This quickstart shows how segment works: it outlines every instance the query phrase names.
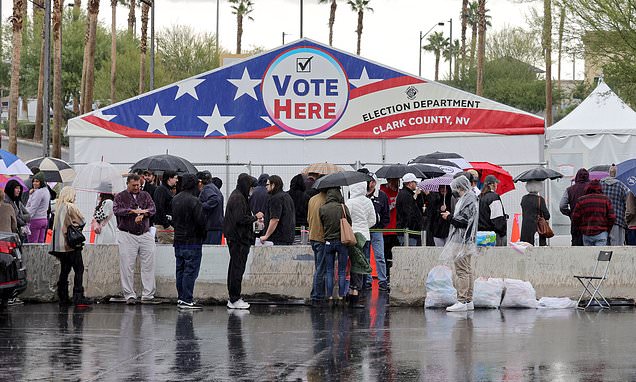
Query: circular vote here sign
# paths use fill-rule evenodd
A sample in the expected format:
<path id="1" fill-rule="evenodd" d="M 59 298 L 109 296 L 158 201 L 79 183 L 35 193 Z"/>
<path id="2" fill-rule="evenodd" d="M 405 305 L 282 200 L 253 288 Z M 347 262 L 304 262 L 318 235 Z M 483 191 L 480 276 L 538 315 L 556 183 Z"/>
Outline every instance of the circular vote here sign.
<path id="1" fill-rule="evenodd" d="M 343 114 L 347 106 L 349 95 L 348 79 L 344 70 L 338 61 L 328 53 L 319 49 L 311 47 L 297 47 L 284 52 L 273 61 L 265 72 L 262 83 L 262 92 L 264 104 L 269 116 L 276 125 L 291 134 L 302 136 L 309 136 L 318 134 L 328 130 L 338 121 Z"/>

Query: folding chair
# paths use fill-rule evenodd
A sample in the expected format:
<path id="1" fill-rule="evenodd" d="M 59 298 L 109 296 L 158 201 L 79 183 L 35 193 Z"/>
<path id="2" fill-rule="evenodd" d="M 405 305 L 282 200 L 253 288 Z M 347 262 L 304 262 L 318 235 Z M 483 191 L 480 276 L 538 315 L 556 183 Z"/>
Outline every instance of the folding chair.
<path id="1" fill-rule="evenodd" d="M 577 303 L 577 309 L 586 310 L 591 304 L 594 300 L 603 309 L 610 309 L 610 304 L 600 292 L 600 288 L 604 280 L 607 280 L 607 274 L 613 251 L 600 251 L 598 256 L 597 261 L 591 276 L 585 276 L 575 275 L 574 277 L 582 284 L 584 288 Z M 585 307 L 580 307 L 579 305 L 586 293 L 590 295 L 589 301 Z M 605 269 L 602 274 L 597 275 L 597 270 L 601 262 L 606 262 Z M 604 301 L 605 305 L 596 297 L 597 295 Z"/>

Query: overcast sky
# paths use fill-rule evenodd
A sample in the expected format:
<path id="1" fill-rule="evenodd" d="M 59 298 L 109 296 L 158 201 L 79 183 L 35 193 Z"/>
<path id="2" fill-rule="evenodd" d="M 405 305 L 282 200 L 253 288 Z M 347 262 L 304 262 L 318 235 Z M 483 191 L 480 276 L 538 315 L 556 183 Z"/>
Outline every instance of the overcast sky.
<path id="1" fill-rule="evenodd" d="M 420 30 L 425 32 L 442 20 L 447 23 L 442 27 L 438 26 L 435 30 L 449 34 L 449 19 L 453 18 L 453 40 L 460 37 L 460 22 L 461 0 L 371 0 L 370 5 L 375 11 L 365 13 L 361 52 L 364 57 L 412 74 L 418 74 L 418 43 Z M 286 43 L 300 38 L 300 0 L 254 0 L 253 21 L 244 20 L 243 48 L 262 47 L 269 50 L 282 44 L 282 32 L 288 33 Z M 190 25 L 197 31 L 214 33 L 216 28 L 216 0 L 156 0 L 156 29 L 174 25 Z M 509 0 L 488 0 L 487 5 L 492 17 L 492 30 L 498 30 L 507 26 L 525 26 L 529 9 L 543 3 L 517 4 Z M 339 0 L 334 29 L 334 47 L 350 52 L 355 53 L 357 16 L 343 0 Z M 330 8 L 328 4 L 318 4 L 318 0 L 304 0 L 304 36 L 328 44 L 328 20 Z M 236 19 L 227 0 L 220 0 L 220 40 L 223 47 L 232 51 L 236 49 Z M 434 76 L 434 59 L 432 53 L 422 51 L 422 76 L 431 80 Z M 110 24 L 110 1 L 101 0 L 100 20 Z M 8 19 L 12 4 L 12 0 L 2 0 L 3 23 Z M 120 6 L 118 16 L 118 24 L 122 29 L 126 27 L 127 9 Z M 572 63 L 565 62 L 563 78 L 572 79 Z M 440 77 L 446 76 L 448 72 L 448 63 L 442 63 Z M 577 78 L 582 79 L 582 62 L 577 62 Z M 82 7 L 86 6 L 87 0 L 82 0 Z"/>

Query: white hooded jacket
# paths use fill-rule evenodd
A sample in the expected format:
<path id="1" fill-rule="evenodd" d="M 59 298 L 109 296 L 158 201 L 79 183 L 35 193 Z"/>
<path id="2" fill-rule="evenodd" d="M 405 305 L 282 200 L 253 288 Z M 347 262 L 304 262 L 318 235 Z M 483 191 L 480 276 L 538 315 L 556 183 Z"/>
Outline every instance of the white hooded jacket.
<path id="1" fill-rule="evenodd" d="M 346 204 L 350 212 L 352 221 L 352 231 L 361 233 L 368 242 L 370 239 L 370 233 L 369 228 L 375 225 L 377 220 L 375 209 L 371 200 L 366 197 L 367 187 L 367 182 L 361 182 L 349 186 L 350 197 Z"/>

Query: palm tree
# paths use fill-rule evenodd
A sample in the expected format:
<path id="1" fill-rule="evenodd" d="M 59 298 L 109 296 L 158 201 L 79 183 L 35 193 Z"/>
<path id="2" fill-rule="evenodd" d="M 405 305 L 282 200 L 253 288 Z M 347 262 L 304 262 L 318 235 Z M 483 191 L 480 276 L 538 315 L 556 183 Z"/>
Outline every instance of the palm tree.
<path id="1" fill-rule="evenodd" d="M 73 20 L 78 20 L 79 18 L 80 13 L 81 9 L 81 0 L 74 0 L 73 5 L 73 10 L 72 12 L 73 16 Z"/>
<path id="2" fill-rule="evenodd" d="M 117 53 L 116 48 L 117 47 L 116 40 L 117 36 L 116 25 L 116 11 L 119 0 L 111 0 L 111 66 L 110 89 L 110 102 L 113 103 L 115 102 L 116 71 L 116 57 Z"/>
<path id="3" fill-rule="evenodd" d="M 552 61 L 551 57 L 552 51 L 552 9 L 551 0 L 544 0 L 544 16 L 543 37 L 543 41 L 545 56 L 545 76 L 546 80 L 545 83 L 546 89 L 545 93 L 546 97 L 546 105 L 545 126 L 552 126 L 552 84 L 551 71 Z"/>
<path id="4" fill-rule="evenodd" d="M 236 54 L 241 54 L 241 48 L 243 29 L 243 20 L 246 15 L 249 20 L 254 20 L 249 14 L 253 11 L 253 4 L 251 0 L 228 0 L 232 4 L 232 13 L 236 15 L 237 19 L 237 39 Z"/>
<path id="5" fill-rule="evenodd" d="M 38 79 L 37 102 L 35 122 L 33 140 L 39 142 L 42 138 L 43 108 L 43 97 L 44 75 L 44 40 L 43 36 L 44 30 L 44 25 L 43 20 L 44 16 L 43 12 L 44 6 L 44 0 L 35 0 L 33 3 L 33 15 L 34 20 L 33 25 L 33 38 L 36 39 L 41 38 L 40 47 L 40 52 L 39 75 Z"/>
<path id="6" fill-rule="evenodd" d="M 448 43 L 443 49 L 442 54 L 444 61 L 448 61 L 454 58 L 454 64 L 453 73 L 449 73 L 449 80 L 457 79 L 458 75 L 459 63 L 457 57 L 461 50 L 460 41 L 455 39 L 452 44 Z"/>
<path id="7" fill-rule="evenodd" d="M 372 12 L 374 10 L 369 6 L 370 0 L 348 0 L 347 4 L 351 6 L 352 10 L 358 14 L 357 29 L 356 28 L 357 38 L 357 54 L 360 55 L 361 47 L 361 37 L 363 29 L 363 22 L 364 12 L 368 11 Z"/>
<path id="8" fill-rule="evenodd" d="M 134 36 L 136 33 L 136 16 L 135 12 L 136 8 L 136 0 L 129 0 L 129 6 L 128 27 L 128 32 L 129 34 Z"/>
<path id="9" fill-rule="evenodd" d="M 469 0 L 462 0 L 462 9 L 460 17 L 461 21 L 461 46 L 460 50 L 461 60 L 461 77 L 463 78 L 465 77 L 466 55 L 466 36 L 468 20 L 468 8 Z"/>
<path id="10" fill-rule="evenodd" d="M 486 0 L 478 0 L 478 42 L 477 55 L 476 94 L 479 96 L 483 95 L 484 72 L 485 60 L 486 30 L 487 21 L 486 18 Z"/>
<path id="11" fill-rule="evenodd" d="M 22 44 L 22 31 L 25 12 L 24 8 L 26 4 L 25 0 L 13 0 L 13 14 L 10 19 L 12 26 L 12 45 L 13 49 L 12 53 L 11 72 L 9 108 L 9 151 L 17 155 L 17 121 L 20 69 L 20 64 Z"/>
<path id="12" fill-rule="evenodd" d="M 439 64 L 441 55 L 444 50 L 449 44 L 449 39 L 444 37 L 443 32 L 434 32 L 427 38 L 428 44 L 423 47 L 424 50 L 429 51 L 434 53 L 435 57 L 435 81 L 438 81 L 439 77 Z"/>
<path id="13" fill-rule="evenodd" d="M 52 19 L 53 43 L 53 116 L 52 143 L 52 156 L 56 158 L 61 158 L 61 140 L 63 103 L 62 98 L 62 17 L 64 5 L 64 0 L 53 0 Z"/>
<path id="14" fill-rule="evenodd" d="M 559 22 L 558 31 L 558 56 L 557 61 L 558 59 L 557 70 L 557 81 L 558 85 L 557 86 L 559 91 L 561 91 L 561 77 L 562 63 L 563 43 L 564 29 L 566 14 L 566 7 L 563 3 L 559 4 L 560 8 Z M 557 105 L 560 107 L 560 104 Z"/>
<path id="15" fill-rule="evenodd" d="M 328 24 L 329 26 L 329 45 L 332 46 L 333 44 L 333 28 L 335 21 L 335 15 L 337 7 L 337 0 L 319 0 L 319 3 L 323 4 L 328 3 L 330 3 L 330 15 Z"/>
<path id="16" fill-rule="evenodd" d="M 99 9 L 100 0 L 88 0 L 88 18 L 87 39 L 84 52 L 85 74 L 85 80 L 82 95 L 83 99 L 82 104 L 82 112 L 85 113 L 92 111 L 94 84 L 94 64 L 95 58 L 96 36 L 97 21 Z"/>
<path id="17" fill-rule="evenodd" d="M 469 3 L 467 14 L 467 23 L 471 28 L 471 44 L 469 64 L 469 69 L 474 67 L 475 56 L 477 43 L 478 25 L 479 20 L 478 9 L 478 3 L 476 0 Z M 490 20 L 492 16 L 488 15 L 489 10 L 487 9 L 485 10 L 486 16 L 486 23 L 487 27 L 491 26 Z"/>
<path id="18" fill-rule="evenodd" d="M 146 66 L 147 44 L 147 33 L 149 17 L 149 5 L 144 2 L 142 6 L 141 25 L 140 57 L 140 63 L 139 86 L 139 94 L 143 93 L 145 89 L 145 78 Z"/>

